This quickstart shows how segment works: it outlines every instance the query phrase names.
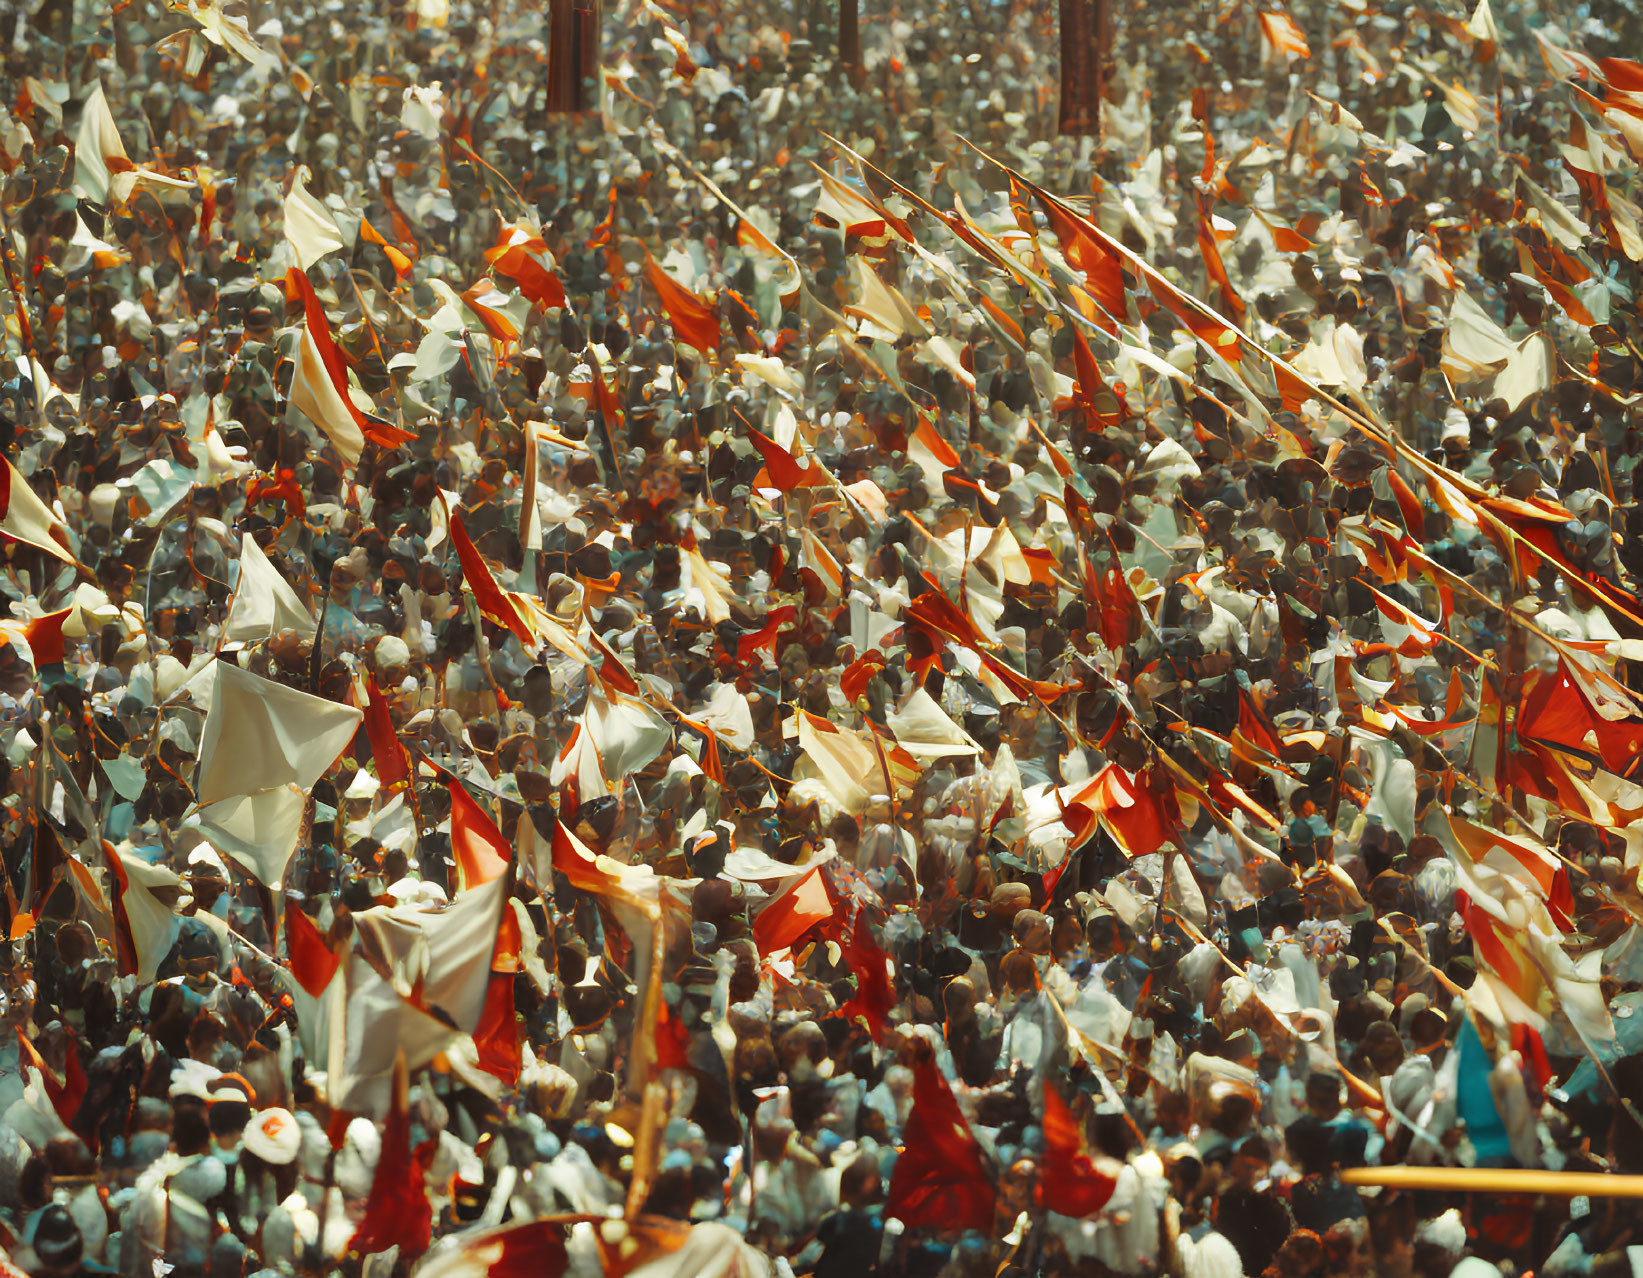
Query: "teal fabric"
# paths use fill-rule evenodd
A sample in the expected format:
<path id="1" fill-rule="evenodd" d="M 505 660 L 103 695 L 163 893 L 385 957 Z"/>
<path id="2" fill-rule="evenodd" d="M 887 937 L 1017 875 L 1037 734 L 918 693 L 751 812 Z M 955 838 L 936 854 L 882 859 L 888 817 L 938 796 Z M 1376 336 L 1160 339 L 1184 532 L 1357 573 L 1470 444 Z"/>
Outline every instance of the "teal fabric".
<path id="1" fill-rule="evenodd" d="M 1494 1102 L 1489 1085 L 1493 1064 L 1469 1016 L 1463 1022 L 1458 1038 L 1457 1109 L 1476 1153 L 1479 1165 L 1503 1165 L 1512 1159 L 1509 1137 Z"/>

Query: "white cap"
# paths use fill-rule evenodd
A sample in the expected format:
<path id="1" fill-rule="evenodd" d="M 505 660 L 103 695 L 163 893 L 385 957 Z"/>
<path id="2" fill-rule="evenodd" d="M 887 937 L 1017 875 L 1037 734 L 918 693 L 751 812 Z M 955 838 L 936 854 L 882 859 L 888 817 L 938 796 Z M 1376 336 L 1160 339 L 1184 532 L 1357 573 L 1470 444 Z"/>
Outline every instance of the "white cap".
<path id="1" fill-rule="evenodd" d="M 273 1107 L 259 1111 L 243 1130 L 242 1139 L 246 1149 L 265 1162 L 276 1165 L 288 1165 L 298 1156 L 302 1142 L 302 1132 L 294 1115 L 284 1108 Z"/>

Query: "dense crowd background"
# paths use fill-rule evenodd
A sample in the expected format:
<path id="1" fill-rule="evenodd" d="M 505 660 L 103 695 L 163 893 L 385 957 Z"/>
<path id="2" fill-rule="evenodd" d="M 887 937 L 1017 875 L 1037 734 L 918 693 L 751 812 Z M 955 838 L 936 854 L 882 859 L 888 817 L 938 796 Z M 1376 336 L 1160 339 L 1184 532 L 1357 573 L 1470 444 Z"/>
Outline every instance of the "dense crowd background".
<path id="1" fill-rule="evenodd" d="M 1626 1198 L 1560 1193 L 1555 1172 L 1643 1173 L 1643 826 L 1639 503 L 1640 284 L 1643 25 L 1629 4 L 1116 7 L 1100 137 L 1057 137 L 1056 7 L 1024 3 L 862 4 L 860 62 L 838 62 L 835 4 L 612 2 L 582 112 L 564 115 L 552 31 L 577 5 L 41 1 L 0 12 L 0 224 L 6 272 L 1 660 L 0 1269 L 34 1275 L 387 1274 L 1441 1276 L 1631 1274 L 1643 1250 Z M 1462 1192 L 1450 1168 L 1542 1170 L 1522 1194 Z M 1417 1189 L 1366 1184 L 1397 1164 L 1431 1171 Z"/>

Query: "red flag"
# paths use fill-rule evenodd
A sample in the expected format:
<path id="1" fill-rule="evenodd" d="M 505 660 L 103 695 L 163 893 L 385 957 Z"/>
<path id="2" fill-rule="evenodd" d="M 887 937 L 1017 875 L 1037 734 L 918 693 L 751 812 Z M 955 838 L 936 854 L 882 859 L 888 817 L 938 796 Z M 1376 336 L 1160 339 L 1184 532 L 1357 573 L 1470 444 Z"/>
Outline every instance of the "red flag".
<path id="1" fill-rule="evenodd" d="M 288 898 L 286 903 L 285 918 L 290 970 L 300 986 L 312 997 L 319 998 L 330 983 L 340 965 L 340 959 L 305 912 Z"/>
<path id="2" fill-rule="evenodd" d="M 1525 699 L 1515 726 L 1518 737 L 1582 756 L 1596 755 L 1607 768 L 1623 776 L 1633 769 L 1643 755 L 1643 721 L 1628 714 L 1611 718 L 1600 712 L 1589 693 L 1602 691 L 1595 686 L 1587 686 L 1580 673 L 1563 660 L 1554 675 L 1539 675 Z M 1630 710 L 1622 701 L 1611 700 L 1617 711 Z"/>
<path id="3" fill-rule="evenodd" d="M 410 775 L 407 755 L 393 726 L 388 705 L 373 677 L 367 674 L 365 686 L 367 695 L 362 726 L 375 761 L 379 782 L 385 786 L 391 786 L 408 780 Z"/>
<path id="4" fill-rule="evenodd" d="M 135 936 L 124 903 L 125 894 L 130 891 L 129 877 L 112 843 L 104 838 L 102 845 L 105 862 L 111 872 L 114 885 L 110 901 L 115 937 L 116 956 L 121 975 L 135 974 L 140 966 Z"/>
<path id="5" fill-rule="evenodd" d="M 750 427 L 748 436 L 763 458 L 770 487 L 774 487 L 785 493 L 796 488 L 821 486 L 827 483 L 819 468 L 807 458 L 801 462 L 798 456 L 758 430 Z"/>
<path id="6" fill-rule="evenodd" d="M 566 1225 L 555 1220 L 536 1220 L 523 1223 L 515 1223 L 476 1233 L 465 1231 L 453 1249 L 442 1248 L 439 1254 L 419 1268 L 418 1273 L 426 1278 L 562 1278 L 569 1266 L 564 1240 Z"/>
<path id="7" fill-rule="evenodd" d="M 1283 747 L 1276 728 L 1265 713 L 1255 702 L 1249 691 L 1239 686 L 1239 716 L 1234 738 L 1242 737 L 1247 743 L 1275 757 L 1281 756 Z"/>
<path id="8" fill-rule="evenodd" d="M 1100 1211 L 1114 1192 L 1116 1180 L 1100 1171 L 1083 1148 L 1077 1119 L 1052 1082 L 1046 1078 L 1044 1086 L 1044 1109 L 1043 1122 L 1046 1150 L 1039 1172 L 1038 1191 L 1042 1204 L 1049 1210 L 1071 1217 L 1089 1217 Z"/>
<path id="9" fill-rule="evenodd" d="M 516 1085 L 522 1073 L 522 1054 L 520 1033 L 514 998 L 514 977 L 512 973 L 492 971 L 480 1020 L 473 1033 L 479 1068 L 496 1077 L 509 1087 Z"/>
<path id="10" fill-rule="evenodd" d="M 833 917 L 834 905 L 821 869 L 817 866 L 807 872 L 767 903 L 754 920 L 753 928 L 754 938 L 761 956 L 788 949 L 813 927 Z"/>
<path id="11" fill-rule="evenodd" d="M 1074 324 L 1071 329 L 1074 340 L 1074 362 L 1076 377 L 1075 399 L 1084 415 L 1089 429 L 1096 432 L 1120 425 L 1125 410 L 1122 396 L 1108 387 L 1100 373 L 1094 354 L 1080 329 Z M 1114 406 L 1111 411 L 1102 411 L 1106 398 L 1111 398 Z"/>
<path id="12" fill-rule="evenodd" d="M 362 1219 L 347 1249 L 361 1256 L 398 1246 L 401 1259 L 419 1257 L 431 1245 L 432 1211 L 424 1181 L 436 1146 L 431 1140 L 413 1152 L 410 1143 L 410 1119 L 407 1100 L 408 1080 L 403 1053 L 396 1060 L 393 1102 L 382 1130 L 381 1150 Z"/>
<path id="13" fill-rule="evenodd" d="M 866 653 L 856 659 L 843 673 L 840 679 L 840 685 L 848 700 L 853 705 L 863 695 L 870 680 L 877 671 L 886 667 L 887 661 L 882 653 L 870 648 Z"/>
<path id="14" fill-rule="evenodd" d="M 610 696 L 614 699 L 616 694 L 640 695 L 640 687 L 625 661 L 596 633 L 590 631 L 589 644 L 601 657 L 594 671 Z"/>
<path id="15" fill-rule="evenodd" d="M 771 611 L 763 625 L 753 631 L 740 635 L 737 640 L 737 661 L 743 663 L 748 661 L 761 649 L 769 647 L 774 655 L 774 645 L 781 630 L 795 620 L 797 614 L 794 605 L 784 605 Z"/>
<path id="16" fill-rule="evenodd" d="M 691 1039 L 689 1031 L 680 1016 L 671 1009 L 663 998 L 658 1014 L 653 1038 L 658 1070 L 667 1069 L 690 1070 L 688 1051 Z"/>
<path id="17" fill-rule="evenodd" d="M 528 652 L 535 648 L 535 637 L 518 609 L 503 592 L 466 531 L 459 514 L 452 509 L 449 520 L 451 540 L 456 548 L 465 583 L 483 614 L 494 623 L 506 627 L 516 635 Z"/>
<path id="18" fill-rule="evenodd" d="M 1143 612 L 1132 587 L 1117 560 L 1102 568 L 1097 568 L 1086 560 L 1086 593 L 1095 604 L 1096 624 L 1104 644 L 1109 651 L 1121 653 L 1128 644 L 1140 637 Z"/>
<path id="19" fill-rule="evenodd" d="M 61 1082 L 20 1026 L 16 1031 L 24 1065 L 34 1065 L 40 1072 L 46 1093 L 61 1121 L 66 1125 L 71 1125 L 88 1090 L 88 1081 L 81 1065 L 76 1037 L 70 1031 L 66 1049 L 63 1076 Z"/>
<path id="20" fill-rule="evenodd" d="M 874 1040 L 879 1042 L 889 1027 L 889 1014 L 896 1006 L 897 998 L 890 981 L 887 956 L 873 935 L 869 925 L 858 910 L 850 923 L 841 946 L 844 963 L 856 980 L 856 994 L 838 1010 L 849 1019 L 859 1016 L 864 1019 Z"/>
<path id="21" fill-rule="evenodd" d="M 1130 857 L 1148 855 L 1176 837 L 1180 821 L 1178 803 L 1167 781 L 1155 788 L 1155 780 L 1150 769 L 1133 776 L 1115 764 L 1109 764 L 1083 787 L 1065 807 L 1064 820 L 1080 820 L 1080 825 L 1074 826 L 1079 844 L 1093 834 L 1098 819 L 1104 819 L 1117 840 Z"/>
<path id="22" fill-rule="evenodd" d="M 702 298 L 672 279 L 646 250 L 645 270 L 647 277 L 659 295 L 677 339 L 709 356 L 716 354 L 721 336 L 719 316 Z"/>
<path id="23" fill-rule="evenodd" d="M 60 664 L 64 662 L 66 645 L 63 633 L 63 627 L 73 609 L 67 608 L 59 611 L 41 616 L 30 621 L 24 626 L 24 635 L 28 642 L 36 668 L 48 664 Z"/>
<path id="24" fill-rule="evenodd" d="M 452 780 L 447 783 L 452 805 L 451 820 L 451 843 L 453 857 L 457 865 L 461 889 L 470 889 L 492 881 L 505 873 L 512 859 L 512 848 L 486 813 L 459 782 Z"/>
<path id="25" fill-rule="evenodd" d="M 905 1147 L 895 1163 L 887 1198 L 886 1215 L 900 1219 L 908 1229 L 927 1228 L 956 1233 L 967 1229 L 990 1230 L 994 1224 L 995 1190 L 986 1163 L 956 1101 L 933 1059 L 922 1060 L 914 1066 L 914 1104 L 904 1131 Z"/>

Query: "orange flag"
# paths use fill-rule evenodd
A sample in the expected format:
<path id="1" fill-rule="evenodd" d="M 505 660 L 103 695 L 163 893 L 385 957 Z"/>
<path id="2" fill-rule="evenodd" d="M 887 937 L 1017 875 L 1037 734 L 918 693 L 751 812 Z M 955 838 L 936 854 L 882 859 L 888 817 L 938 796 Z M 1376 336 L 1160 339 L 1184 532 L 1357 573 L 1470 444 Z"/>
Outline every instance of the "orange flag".
<path id="1" fill-rule="evenodd" d="M 1115 333 L 1117 322 L 1127 319 L 1128 311 L 1122 262 L 1085 229 L 1083 220 L 1055 201 L 1041 196 L 1040 203 L 1069 263 L 1084 274 L 1086 287 L 1106 315 L 1096 320 L 1106 332 Z"/>
<path id="2" fill-rule="evenodd" d="M 764 906 L 753 922 L 754 938 L 760 953 L 764 955 L 790 948 L 811 928 L 833 917 L 834 908 L 827 884 L 820 868 L 816 867 L 801 876 Z"/>
<path id="3" fill-rule="evenodd" d="M 523 224 L 503 224 L 496 246 L 486 250 L 484 256 L 496 273 L 512 279 L 533 303 L 546 309 L 563 308 L 566 304 L 566 296 L 560 281 L 541 260 L 549 253 L 545 241 Z"/>
<path id="4" fill-rule="evenodd" d="M 660 297 L 677 338 L 707 356 L 716 355 L 721 335 L 719 318 L 715 310 L 696 294 L 678 283 L 661 268 L 646 250 L 645 273 Z"/>

